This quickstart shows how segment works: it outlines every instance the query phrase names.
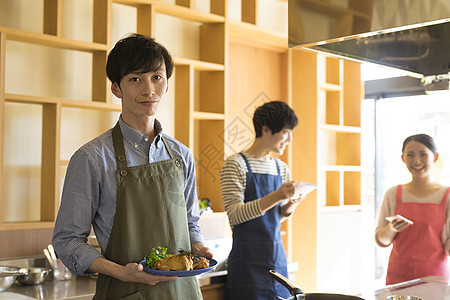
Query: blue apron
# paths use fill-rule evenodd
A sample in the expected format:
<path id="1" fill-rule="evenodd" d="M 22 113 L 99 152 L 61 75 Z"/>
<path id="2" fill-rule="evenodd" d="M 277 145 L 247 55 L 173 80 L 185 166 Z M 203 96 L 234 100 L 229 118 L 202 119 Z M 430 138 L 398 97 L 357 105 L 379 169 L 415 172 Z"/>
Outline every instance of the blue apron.
<path id="1" fill-rule="evenodd" d="M 280 221 L 281 207 L 279 203 L 260 217 L 235 226 L 233 228 L 233 245 L 228 260 L 228 270 L 226 294 L 226 300 L 253 299 L 268 299 L 272 300 L 276 299 L 280 296 L 287 299 L 290 295 L 288 290 L 271 277 L 268 271 L 272 269 L 287 277 L 287 260 L 280 232 L 281 223 Z M 278 175 L 264 174 L 253 173 L 246 157 L 240 153 L 244 159 L 248 170 L 246 177 L 246 186 L 244 196 L 244 202 L 248 202 L 261 198 L 270 193 L 278 189 L 282 184 L 282 179 L 277 161 L 275 160 Z"/>

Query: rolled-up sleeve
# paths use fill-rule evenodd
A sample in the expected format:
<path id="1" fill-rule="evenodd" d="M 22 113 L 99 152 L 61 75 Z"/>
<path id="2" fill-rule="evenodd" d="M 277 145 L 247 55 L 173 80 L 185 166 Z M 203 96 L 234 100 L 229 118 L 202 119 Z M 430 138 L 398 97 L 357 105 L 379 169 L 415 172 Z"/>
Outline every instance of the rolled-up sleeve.
<path id="1" fill-rule="evenodd" d="M 99 202 L 100 182 L 97 174 L 99 174 L 89 159 L 82 151 L 78 150 L 72 157 L 70 161 L 67 169 L 59 211 L 55 225 L 52 243 L 58 256 L 69 270 L 76 275 L 88 275 L 93 274 L 88 269 L 94 260 L 102 256 L 95 248 L 88 244 L 88 237 L 91 231 L 91 225 Z"/>

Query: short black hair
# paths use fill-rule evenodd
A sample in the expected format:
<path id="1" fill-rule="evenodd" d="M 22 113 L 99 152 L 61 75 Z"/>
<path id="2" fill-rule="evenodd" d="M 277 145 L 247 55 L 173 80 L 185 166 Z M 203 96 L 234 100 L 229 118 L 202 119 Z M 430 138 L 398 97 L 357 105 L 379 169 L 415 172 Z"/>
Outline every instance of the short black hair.
<path id="1" fill-rule="evenodd" d="M 117 42 L 114 47 L 109 53 L 106 66 L 107 77 L 111 80 L 111 82 L 119 85 L 122 78 L 128 74 L 135 72 L 141 73 L 145 73 L 157 70 L 165 62 L 167 79 L 171 77 L 173 70 L 174 64 L 171 56 L 165 47 L 158 43 L 154 39 L 144 35 L 133 33 L 126 36 Z"/>
<path id="2" fill-rule="evenodd" d="M 256 109 L 253 116 L 253 123 L 255 131 L 256 139 L 262 135 L 262 127 L 267 126 L 272 132 L 272 134 L 279 132 L 284 128 L 294 129 L 298 123 L 298 119 L 294 111 L 285 103 L 281 101 L 272 101 L 263 104 Z"/>
<path id="3" fill-rule="evenodd" d="M 403 143 L 402 149 L 402 153 L 403 153 L 406 146 L 409 142 L 414 141 L 419 142 L 426 146 L 428 148 L 435 154 L 437 153 L 437 151 L 435 143 L 432 137 L 426 134 L 415 134 L 417 135 L 412 135 L 406 138 Z"/>

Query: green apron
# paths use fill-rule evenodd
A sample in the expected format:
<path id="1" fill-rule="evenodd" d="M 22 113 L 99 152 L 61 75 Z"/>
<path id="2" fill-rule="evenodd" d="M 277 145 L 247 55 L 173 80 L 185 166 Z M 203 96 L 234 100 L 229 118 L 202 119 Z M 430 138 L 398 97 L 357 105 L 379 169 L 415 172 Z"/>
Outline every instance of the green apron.
<path id="1" fill-rule="evenodd" d="M 139 166 L 128 167 L 119 123 L 117 123 L 112 132 L 117 165 L 117 201 L 114 222 L 104 257 L 121 265 L 125 265 L 130 262 L 139 262 L 153 247 L 160 246 L 168 248 L 168 253 L 176 253 L 179 248 L 191 250 L 188 228 L 186 206 L 184 196 L 184 177 L 182 162 L 176 158 L 166 139 L 161 137 L 171 159 Z M 196 277 L 181 277 L 172 281 L 160 282 L 153 286 L 140 283 L 127 283 L 106 275 L 99 274 L 94 299 L 154 299 L 158 300 L 181 299 L 193 300 L 202 298 Z"/>

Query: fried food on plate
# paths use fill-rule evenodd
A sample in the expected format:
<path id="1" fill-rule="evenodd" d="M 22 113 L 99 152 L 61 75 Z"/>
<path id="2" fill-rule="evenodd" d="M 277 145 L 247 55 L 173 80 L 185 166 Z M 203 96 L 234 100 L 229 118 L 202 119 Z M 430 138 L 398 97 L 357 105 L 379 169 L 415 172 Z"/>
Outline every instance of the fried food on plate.
<path id="1" fill-rule="evenodd" d="M 209 260 L 204 257 L 197 257 L 193 256 L 190 252 L 182 249 L 178 250 L 179 254 L 167 254 L 167 248 L 163 247 L 156 247 L 151 250 L 150 254 L 145 256 L 148 268 L 165 271 L 187 271 L 199 269 L 208 268 L 209 266 Z"/>
<path id="2" fill-rule="evenodd" d="M 193 268 L 193 262 L 191 258 L 186 255 L 182 254 L 177 254 L 179 255 L 172 255 L 168 257 L 158 261 L 153 265 L 153 269 L 156 269 L 166 271 L 185 271 L 192 270 Z"/>

